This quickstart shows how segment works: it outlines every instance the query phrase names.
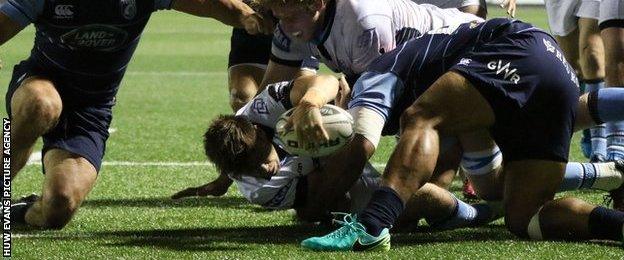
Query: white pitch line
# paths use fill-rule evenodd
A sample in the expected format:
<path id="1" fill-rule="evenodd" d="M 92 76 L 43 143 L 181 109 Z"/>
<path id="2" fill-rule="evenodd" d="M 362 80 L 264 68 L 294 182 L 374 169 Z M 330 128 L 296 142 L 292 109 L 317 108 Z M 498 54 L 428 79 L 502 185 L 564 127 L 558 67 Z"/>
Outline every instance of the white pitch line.
<path id="1" fill-rule="evenodd" d="M 145 162 L 123 161 L 104 161 L 102 165 L 109 166 L 117 166 L 140 167 L 198 167 L 203 166 L 214 167 L 213 163 L 200 161 L 180 162 L 173 162 L 159 161 Z M 387 165 L 384 163 L 372 163 L 373 167 L 378 168 L 383 168 Z M 30 165 L 41 165 L 40 159 L 39 161 L 34 161 L 27 163 Z"/>
<path id="2" fill-rule="evenodd" d="M 226 76 L 228 71 L 208 71 L 204 72 L 198 71 L 130 71 L 126 72 L 126 75 L 133 76 L 193 76 L 197 77 L 208 76 Z"/>

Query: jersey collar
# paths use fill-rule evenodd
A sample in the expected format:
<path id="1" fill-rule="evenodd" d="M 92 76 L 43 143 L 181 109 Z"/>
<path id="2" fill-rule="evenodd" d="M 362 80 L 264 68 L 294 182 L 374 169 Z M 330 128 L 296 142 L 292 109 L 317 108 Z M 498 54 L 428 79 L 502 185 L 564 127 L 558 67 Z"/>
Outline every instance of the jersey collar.
<path id="1" fill-rule="evenodd" d="M 317 45 L 321 45 L 326 41 L 329 36 L 336 12 L 336 0 L 329 0 L 327 4 L 323 25 L 315 34 L 315 36 L 311 42 Z"/>

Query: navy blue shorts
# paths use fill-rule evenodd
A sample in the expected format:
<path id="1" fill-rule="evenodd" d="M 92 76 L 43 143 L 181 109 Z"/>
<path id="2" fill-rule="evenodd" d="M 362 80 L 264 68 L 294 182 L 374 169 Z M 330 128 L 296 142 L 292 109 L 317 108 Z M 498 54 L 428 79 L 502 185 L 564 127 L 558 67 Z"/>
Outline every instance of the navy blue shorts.
<path id="1" fill-rule="evenodd" d="M 264 35 L 260 34 L 256 35 L 249 35 L 244 29 L 234 28 L 232 31 L 231 40 L 230 42 L 231 46 L 228 63 L 228 67 L 240 64 L 254 64 L 267 65 L 268 63 L 271 51 L 271 47 L 272 35 Z"/>
<path id="2" fill-rule="evenodd" d="M 567 162 L 579 96 L 578 81 L 574 72 L 563 56 L 562 52 L 552 37 L 546 33 L 534 30 L 528 30 L 523 32 L 516 32 L 503 35 L 477 48 L 463 56 L 452 69 L 467 78 L 489 103 L 496 117 L 495 123 L 491 130 L 493 137 L 500 147 L 505 161 L 513 161 L 531 159 Z"/>
<path id="3" fill-rule="evenodd" d="M 76 86 L 76 84 L 90 84 L 90 86 L 104 84 L 117 89 L 120 79 L 116 77 L 108 80 L 96 77 L 78 77 L 72 81 L 68 81 L 71 75 L 41 66 L 31 60 L 25 60 L 14 67 L 13 75 L 6 96 L 6 104 L 7 114 L 12 115 L 10 106 L 12 97 L 15 92 L 21 85 L 24 79 L 33 76 L 39 76 L 51 80 L 61 97 L 63 108 L 57 125 L 48 132 L 42 136 L 43 142 L 43 154 L 52 149 L 61 149 L 84 157 L 99 171 L 105 151 L 105 143 L 109 136 L 108 129 L 112 120 L 112 108 L 115 102 L 114 96 L 104 95 L 97 98 L 93 95 L 86 94 L 66 86 Z"/>

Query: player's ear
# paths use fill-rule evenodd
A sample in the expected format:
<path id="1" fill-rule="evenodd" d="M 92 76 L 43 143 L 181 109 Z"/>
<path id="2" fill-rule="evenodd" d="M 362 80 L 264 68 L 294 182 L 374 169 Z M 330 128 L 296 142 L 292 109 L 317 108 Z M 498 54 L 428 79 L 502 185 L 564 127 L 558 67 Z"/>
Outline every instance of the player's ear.
<path id="1" fill-rule="evenodd" d="M 314 11 L 321 11 L 325 6 L 327 2 L 326 0 L 314 0 L 311 5 L 310 8 Z"/>

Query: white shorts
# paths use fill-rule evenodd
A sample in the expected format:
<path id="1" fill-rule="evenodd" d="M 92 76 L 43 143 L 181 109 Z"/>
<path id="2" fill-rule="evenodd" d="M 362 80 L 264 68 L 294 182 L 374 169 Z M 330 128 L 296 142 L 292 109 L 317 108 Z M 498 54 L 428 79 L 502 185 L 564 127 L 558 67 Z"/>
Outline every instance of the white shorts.
<path id="1" fill-rule="evenodd" d="M 458 8 L 475 5 L 477 6 L 481 5 L 481 0 L 411 0 L 414 2 L 418 4 L 430 4 L 436 6 L 440 8 Z"/>
<path id="2" fill-rule="evenodd" d="M 604 29 L 606 27 L 624 27 L 622 20 L 624 20 L 624 1 L 620 0 L 603 0 L 600 4 L 600 8 L 599 23 L 601 29 Z M 602 22 L 609 21 L 605 24 Z M 615 22 L 619 20 L 619 22 Z"/>
<path id="3" fill-rule="evenodd" d="M 551 33 L 557 36 L 566 36 L 576 29 L 578 25 L 578 18 L 590 18 L 598 20 L 600 15 L 601 4 L 601 0 L 545 0 L 545 4 Z"/>

